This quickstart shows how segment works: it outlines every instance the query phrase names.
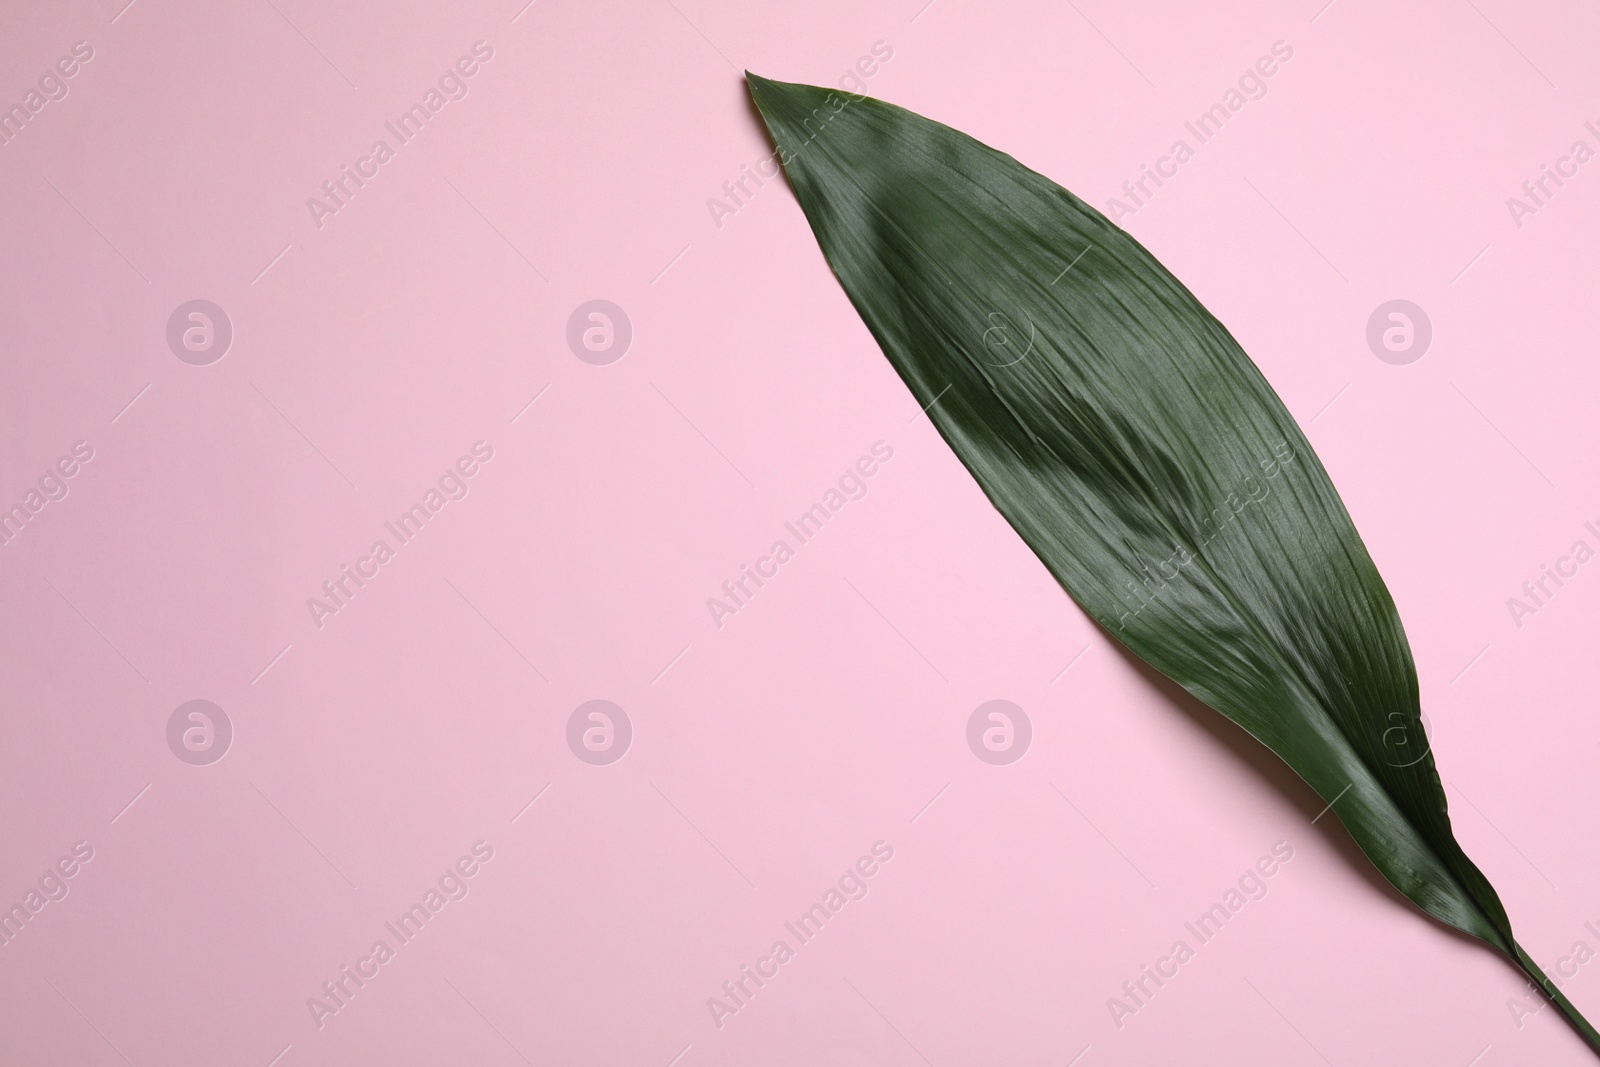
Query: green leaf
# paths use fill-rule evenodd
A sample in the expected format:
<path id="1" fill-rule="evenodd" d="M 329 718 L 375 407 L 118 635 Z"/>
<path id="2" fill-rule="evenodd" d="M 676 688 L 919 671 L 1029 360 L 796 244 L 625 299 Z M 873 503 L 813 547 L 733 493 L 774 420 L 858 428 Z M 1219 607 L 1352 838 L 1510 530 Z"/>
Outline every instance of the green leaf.
<path id="1" fill-rule="evenodd" d="M 990 500 L 1082 608 L 1129 649 L 1272 749 L 1325 799 L 1378 870 L 1423 911 L 1501 950 L 1539 984 L 1598 1052 L 1600 1037 L 1517 944 L 1496 891 L 1453 838 L 1445 795 L 1422 729 L 1416 671 L 1395 605 L 1323 466 L 1277 395 L 1225 327 L 1139 243 L 1071 193 L 1013 159 L 947 127 L 868 97 L 746 75 L 788 177 L 832 269 L 886 355 Z"/>

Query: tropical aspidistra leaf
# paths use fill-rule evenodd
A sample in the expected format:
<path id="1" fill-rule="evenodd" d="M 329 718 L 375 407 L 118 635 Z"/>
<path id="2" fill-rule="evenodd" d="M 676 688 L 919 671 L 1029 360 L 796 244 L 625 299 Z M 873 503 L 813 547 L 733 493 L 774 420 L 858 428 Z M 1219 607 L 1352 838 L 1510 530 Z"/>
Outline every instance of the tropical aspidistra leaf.
<path id="1" fill-rule="evenodd" d="M 1420 909 L 1504 952 L 1544 989 L 1596 1051 L 1600 1037 L 1519 946 L 1498 895 L 1453 837 L 1443 789 L 1421 725 L 1417 674 L 1395 605 L 1323 466 L 1277 395 L 1226 328 L 1138 242 L 1069 192 L 1016 160 L 948 127 L 871 98 L 746 75 L 788 177 L 831 268 L 885 354 L 994 505 L 1083 609 L 1126 647 L 1269 747 L 1322 796 L 1378 870 Z"/>

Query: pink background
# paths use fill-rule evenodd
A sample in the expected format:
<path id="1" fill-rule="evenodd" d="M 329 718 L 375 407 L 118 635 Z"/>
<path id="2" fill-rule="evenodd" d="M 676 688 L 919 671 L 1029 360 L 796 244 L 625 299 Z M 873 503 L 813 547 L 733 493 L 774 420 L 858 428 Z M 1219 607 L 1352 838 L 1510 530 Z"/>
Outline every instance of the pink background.
<path id="1" fill-rule="evenodd" d="M 1136 214 L 1122 220 L 1237 334 L 1310 434 L 1400 603 L 1459 837 L 1500 889 L 1527 949 L 1551 967 L 1600 924 L 1598 562 L 1517 627 L 1505 603 L 1597 522 L 1600 162 L 1591 162 L 1519 229 L 1505 202 L 1600 120 L 1600 11 L 1576 0 L 1167 5 L 963 0 L 743 4 L 713 0 L 317 4 L 302 0 L 96 0 L 0 10 L 0 105 L 16 104 L 81 39 L 95 54 L 0 152 L 0 506 L 10 508 L 79 440 L 95 455 L 0 553 L 5 744 L 0 747 L 0 907 L 18 903 L 79 840 L 95 855 L 0 951 L 0 1062 L 32 1065 L 668 1064 L 1592 1064 L 1553 1009 L 1519 1019 L 1514 969 L 1426 920 L 1380 884 L 1316 796 L 1227 724 L 1153 677 L 1096 631 L 991 508 L 901 385 L 834 282 L 788 189 L 770 182 L 718 226 L 706 202 L 770 152 L 738 72 L 833 84 L 878 42 L 893 52 L 866 87 L 1011 153 L 1102 207 L 1280 39 L 1295 57 Z M 705 603 L 881 439 L 895 454 L 841 513 L 719 630 Z M 494 457 L 339 613 L 316 627 L 305 604 L 480 439 Z M 319 229 L 306 205 L 480 39 L 494 50 L 466 87 Z M 1106 1006 L 1280 840 L 1295 858 L 1120 1029 Z M 481 840 L 494 858 L 320 1028 L 307 1004 L 446 871 Z M 1420 362 L 1390 366 L 1367 349 L 1367 316 L 1395 297 L 1426 309 L 1435 338 Z M 1034 725 L 1022 760 L 991 767 L 966 747 L 967 717 L 989 699 L 1016 701 Z M 197 297 L 222 306 L 235 334 L 221 361 L 194 367 L 168 350 L 167 317 Z M 592 767 L 566 745 L 568 715 L 595 697 L 625 709 L 634 738 L 620 762 Z M 167 747 L 168 716 L 192 698 L 219 704 L 235 730 L 225 759 L 195 767 Z M 596 367 L 567 348 L 567 317 L 595 297 L 624 308 L 634 337 L 621 361 Z M 784 930 L 879 840 L 894 855 L 809 944 Z M 742 1009 L 714 1024 L 706 1002 L 782 937 L 796 952 Z M 1589 963 L 1566 989 L 1600 1021 L 1600 963 Z"/>

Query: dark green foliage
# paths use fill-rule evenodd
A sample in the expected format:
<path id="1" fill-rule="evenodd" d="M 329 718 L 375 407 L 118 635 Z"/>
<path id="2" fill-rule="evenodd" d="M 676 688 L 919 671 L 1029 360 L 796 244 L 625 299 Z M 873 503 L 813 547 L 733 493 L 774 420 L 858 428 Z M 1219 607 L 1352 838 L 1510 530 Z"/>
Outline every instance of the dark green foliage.
<path id="1" fill-rule="evenodd" d="M 957 131 L 877 100 L 749 76 L 751 92 L 778 146 L 790 182 L 833 270 L 890 361 L 989 498 L 1074 599 L 1118 641 L 1276 752 L 1325 799 L 1381 874 L 1427 913 L 1500 949 L 1542 985 L 1594 1047 L 1600 1038 L 1518 947 L 1498 895 L 1452 837 L 1445 795 L 1420 723 L 1417 674 L 1396 608 L 1323 466 L 1279 398 L 1225 327 L 1135 240 L 1059 185 Z"/>

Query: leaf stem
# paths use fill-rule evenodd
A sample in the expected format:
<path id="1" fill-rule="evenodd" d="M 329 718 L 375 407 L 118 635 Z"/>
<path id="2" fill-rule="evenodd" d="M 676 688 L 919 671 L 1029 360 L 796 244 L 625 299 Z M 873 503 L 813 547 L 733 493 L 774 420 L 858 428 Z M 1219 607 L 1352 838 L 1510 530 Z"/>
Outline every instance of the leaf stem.
<path id="1" fill-rule="evenodd" d="M 1561 1010 L 1568 1022 L 1585 1040 L 1593 1051 L 1600 1055 L 1600 1035 L 1560 990 L 1554 982 L 1550 980 L 1519 944 L 1513 942 L 1516 961 L 1521 968 Z"/>

